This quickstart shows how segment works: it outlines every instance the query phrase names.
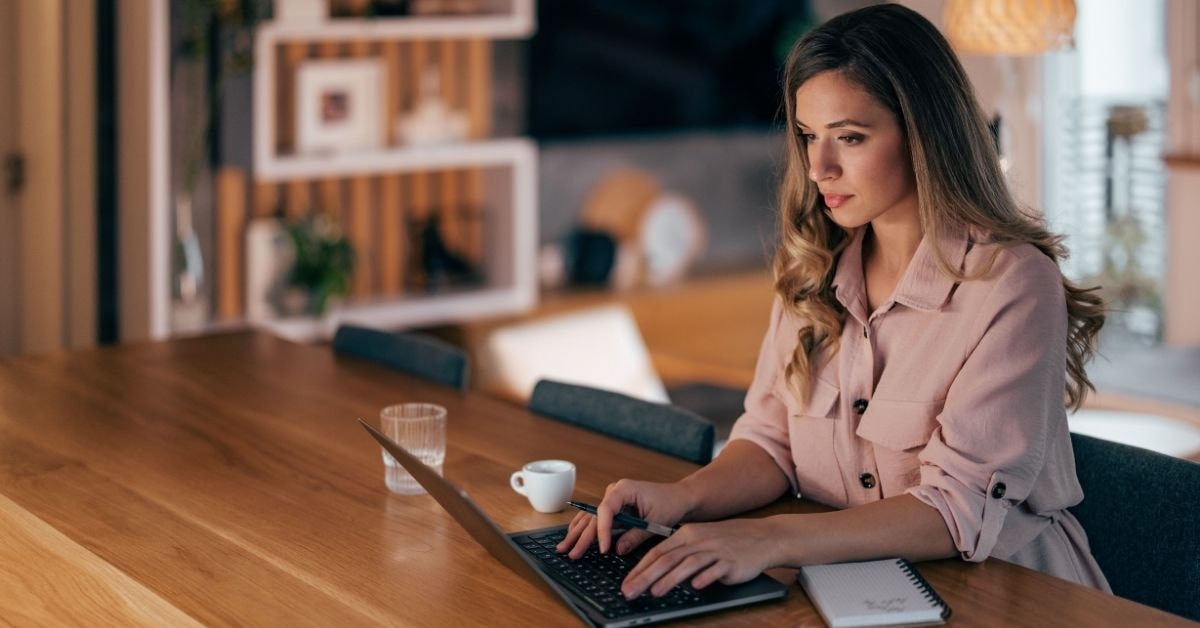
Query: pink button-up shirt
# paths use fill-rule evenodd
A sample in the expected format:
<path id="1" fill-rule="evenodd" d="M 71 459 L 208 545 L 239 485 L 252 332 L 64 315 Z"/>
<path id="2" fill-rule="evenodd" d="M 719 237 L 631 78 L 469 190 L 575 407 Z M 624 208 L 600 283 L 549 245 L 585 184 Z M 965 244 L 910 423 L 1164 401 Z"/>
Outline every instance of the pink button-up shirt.
<path id="1" fill-rule="evenodd" d="M 797 343 L 798 324 L 777 299 L 742 415 L 730 437 L 748 439 L 767 451 L 787 476 L 797 494 L 840 509 L 907 493 L 939 511 L 963 559 L 977 562 L 993 556 L 1106 591 L 1109 586 L 1090 552 L 1083 528 L 1066 509 L 1082 501 L 1064 408 L 1067 314 L 1061 276 L 1056 264 L 1031 245 L 976 244 L 961 234 L 946 234 L 938 243 L 950 265 L 972 272 L 998 252 L 992 269 L 984 278 L 957 283 L 938 269 L 928 237 L 922 241 L 890 300 L 868 313 L 862 262 L 863 228 L 840 257 L 834 281 L 836 297 L 847 311 L 839 352 L 833 358 L 817 359 L 809 402 L 800 405 L 782 376 Z"/>

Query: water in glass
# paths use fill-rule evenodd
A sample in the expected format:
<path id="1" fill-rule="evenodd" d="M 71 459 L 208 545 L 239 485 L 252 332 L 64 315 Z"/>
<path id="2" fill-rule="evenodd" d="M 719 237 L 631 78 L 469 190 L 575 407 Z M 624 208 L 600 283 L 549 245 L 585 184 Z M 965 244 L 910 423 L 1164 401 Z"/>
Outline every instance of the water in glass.
<path id="1" fill-rule="evenodd" d="M 442 406 L 424 403 L 407 403 L 394 405 L 383 409 L 380 414 L 384 433 L 425 464 L 431 467 L 438 473 L 442 473 L 446 447 L 445 434 L 446 410 Z M 418 494 L 426 492 L 388 453 L 381 452 L 386 467 L 385 478 L 388 488 L 393 492 L 403 494 Z"/>

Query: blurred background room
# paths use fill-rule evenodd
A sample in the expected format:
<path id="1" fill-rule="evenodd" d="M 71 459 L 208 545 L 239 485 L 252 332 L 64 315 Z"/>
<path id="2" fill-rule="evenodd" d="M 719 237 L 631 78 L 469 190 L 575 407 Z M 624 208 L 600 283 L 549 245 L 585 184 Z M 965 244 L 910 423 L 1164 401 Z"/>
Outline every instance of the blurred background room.
<path id="1" fill-rule="evenodd" d="M 788 47 L 811 26 L 869 2 L 824 0 L 0 0 L 0 359 L 254 327 L 299 342 L 326 343 L 340 324 L 419 331 L 461 346 L 472 358 L 472 386 L 524 403 L 535 380 L 547 374 L 692 408 L 729 428 L 751 377 L 773 297 L 769 263 L 774 247 L 776 192 L 787 128 L 778 81 Z M 1072 254 L 1063 269 L 1076 282 L 1101 285 L 1112 308 L 1091 373 L 1099 391 L 1071 421 L 1073 429 L 1200 460 L 1200 252 L 1189 238 L 1200 233 L 1200 7 L 1190 0 L 905 0 L 951 37 L 991 122 L 1014 193 L 1065 237 Z"/>

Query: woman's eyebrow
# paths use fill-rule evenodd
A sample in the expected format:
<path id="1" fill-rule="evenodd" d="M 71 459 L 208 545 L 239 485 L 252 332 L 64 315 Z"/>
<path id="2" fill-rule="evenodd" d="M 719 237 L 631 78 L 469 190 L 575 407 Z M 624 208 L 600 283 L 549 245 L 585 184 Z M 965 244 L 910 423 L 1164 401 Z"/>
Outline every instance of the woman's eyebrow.
<path id="1" fill-rule="evenodd" d="M 847 118 L 827 124 L 825 128 L 829 129 L 846 127 L 847 126 L 855 126 L 865 128 L 870 128 L 872 125 L 856 120 Z M 796 121 L 797 126 L 804 128 L 810 128 L 798 119 Z"/>

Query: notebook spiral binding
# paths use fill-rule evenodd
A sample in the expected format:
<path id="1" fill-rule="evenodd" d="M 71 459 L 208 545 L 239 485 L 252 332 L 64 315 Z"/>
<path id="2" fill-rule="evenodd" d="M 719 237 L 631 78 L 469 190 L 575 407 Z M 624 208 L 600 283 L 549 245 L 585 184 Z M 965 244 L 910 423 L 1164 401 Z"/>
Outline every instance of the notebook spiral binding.
<path id="1" fill-rule="evenodd" d="M 946 619 L 950 616 L 951 610 L 949 606 L 929 584 L 910 562 L 903 558 L 897 558 L 897 564 L 913 584 L 917 587 L 930 603 L 943 609 L 941 618 Z"/>

